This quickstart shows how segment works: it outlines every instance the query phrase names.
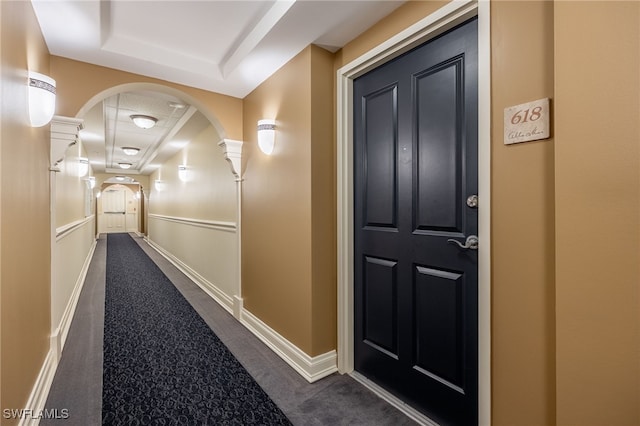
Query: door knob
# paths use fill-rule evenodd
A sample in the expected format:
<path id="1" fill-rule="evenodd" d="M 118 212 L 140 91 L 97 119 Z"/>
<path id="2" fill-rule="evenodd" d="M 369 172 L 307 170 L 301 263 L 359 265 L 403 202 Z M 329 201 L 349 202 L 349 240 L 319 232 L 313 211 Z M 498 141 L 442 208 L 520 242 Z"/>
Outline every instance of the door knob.
<path id="1" fill-rule="evenodd" d="M 457 244 L 460 248 L 467 249 L 476 250 L 478 249 L 479 241 L 477 236 L 475 235 L 471 235 L 466 238 L 466 240 L 464 244 L 463 245 L 460 241 L 453 239 L 448 239 L 447 242 Z"/>

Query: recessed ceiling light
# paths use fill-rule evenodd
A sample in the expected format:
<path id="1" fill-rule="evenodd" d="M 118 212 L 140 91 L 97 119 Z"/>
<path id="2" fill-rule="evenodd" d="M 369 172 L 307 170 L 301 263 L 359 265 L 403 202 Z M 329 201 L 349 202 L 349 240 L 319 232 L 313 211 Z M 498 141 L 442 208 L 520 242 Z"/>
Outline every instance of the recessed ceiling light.
<path id="1" fill-rule="evenodd" d="M 134 124 L 140 128 L 144 129 L 148 129 L 153 127 L 157 123 L 158 119 L 154 117 L 146 115 L 132 115 L 129 117 L 133 120 Z"/>
<path id="2" fill-rule="evenodd" d="M 132 156 L 137 154 L 140 150 L 139 148 L 133 147 L 122 147 L 122 149 L 126 155 L 128 155 Z"/>
<path id="3" fill-rule="evenodd" d="M 121 162 L 123 163 L 118 163 L 120 167 L 120 168 L 125 169 L 129 169 L 132 165 L 131 163 L 127 163 Z"/>
<path id="4" fill-rule="evenodd" d="M 178 102 L 170 102 L 168 103 L 169 107 L 177 109 L 181 109 L 185 108 L 185 105 Z"/>

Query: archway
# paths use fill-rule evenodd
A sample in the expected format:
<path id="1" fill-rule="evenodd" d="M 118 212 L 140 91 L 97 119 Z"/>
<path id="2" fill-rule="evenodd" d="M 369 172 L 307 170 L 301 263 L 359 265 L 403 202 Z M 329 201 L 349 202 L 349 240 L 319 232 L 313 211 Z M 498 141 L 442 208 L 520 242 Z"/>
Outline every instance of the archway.
<path id="1" fill-rule="evenodd" d="M 127 157 L 116 158 L 130 142 L 111 141 L 111 166 L 107 165 L 108 157 L 102 166 L 91 160 L 91 148 L 88 153 L 92 167 L 102 167 L 96 175 L 98 185 L 119 172 L 140 182 L 145 190 L 136 211 L 140 218 L 137 231 L 145 235 L 145 240 L 179 268 L 230 312 L 239 317 L 242 306 L 240 252 L 241 148 L 243 142 L 225 139 L 226 132 L 213 112 L 192 96 L 173 88 L 151 83 L 128 83 L 109 88 L 91 97 L 78 111 L 76 119 L 83 119 L 86 127 L 78 133 L 80 141 L 90 147 L 95 140 L 113 138 L 111 124 L 102 123 L 103 134 L 93 134 L 87 131 L 93 118 L 108 117 L 104 101 L 115 97 L 121 99 L 131 93 L 152 97 L 185 112 L 169 118 L 174 120 L 155 147 L 144 152 L 142 157 L 125 164 L 130 169 L 118 170 L 113 166 Z M 184 179 L 177 167 L 183 167 L 182 171 L 194 175 L 196 179 Z M 101 224 L 107 222 L 98 220 L 97 232 L 101 233 L 107 231 Z M 118 126 L 128 120 L 115 117 Z M 164 153 L 159 152 L 166 147 L 174 149 Z M 218 193 L 212 193 L 211 188 L 218 188 Z M 203 157 L 211 164 L 203 164 Z M 145 146 L 134 146 L 142 151 Z"/>
<path id="2" fill-rule="evenodd" d="M 125 182 L 125 178 L 121 178 L 122 181 L 111 182 L 111 180 L 117 178 L 110 178 L 101 185 L 100 190 L 96 196 L 97 234 L 125 232 L 131 232 L 139 235 L 143 234 L 141 215 L 142 207 L 142 185 L 129 177 Z"/>

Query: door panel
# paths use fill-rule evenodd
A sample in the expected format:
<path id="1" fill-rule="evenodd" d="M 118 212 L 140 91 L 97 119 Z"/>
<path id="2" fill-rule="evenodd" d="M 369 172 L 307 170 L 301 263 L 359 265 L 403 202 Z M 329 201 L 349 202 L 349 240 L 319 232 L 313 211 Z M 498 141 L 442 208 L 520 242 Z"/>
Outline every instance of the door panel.
<path id="1" fill-rule="evenodd" d="M 414 77 L 414 92 L 417 134 L 416 158 L 414 162 L 417 175 L 416 184 L 418 191 L 415 204 L 418 229 L 461 231 L 462 214 L 460 202 L 461 186 L 461 139 L 458 133 L 461 124 L 457 121 L 460 117 L 459 111 L 464 102 L 464 92 L 461 87 L 461 57 L 434 67 Z"/>
<path id="2" fill-rule="evenodd" d="M 442 424 L 477 424 L 477 251 L 461 249 L 447 240 L 453 238 L 463 242 L 465 237 L 477 233 L 477 210 L 466 205 L 466 198 L 477 193 L 477 23 L 475 19 L 354 80 L 354 337 L 354 361 L 356 370 Z"/>
<path id="3" fill-rule="evenodd" d="M 415 368 L 431 377 L 444 383 L 457 390 L 462 391 L 463 366 L 462 351 L 463 343 L 462 326 L 464 319 L 462 315 L 463 292 L 465 287 L 463 274 L 418 266 L 415 270 L 414 296 L 416 333 L 415 362 Z"/>
<path id="4" fill-rule="evenodd" d="M 395 157 L 397 138 L 396 124 L 397 120 L 397 88 L 393 85 L 385 88 L 362 98 L 362 107 L 366 111 L 363 115 L 366 135 L 365 140 L 366 159 L 367 163 L 363 167 L 370 167 L 376 170 L 376 173 L 366 175 L 365 197 L 366 201 L 366 217 L 365 222 L 367 226 L 378 226 L 396 228 L 396 210 L 397 190 L 396 179 L 397 174 Z"/>
<path id="5" fill-rule="evenodd" d="M 111 189 L 104 191 L 103 195 L 102 208 L 103 212 L 102 217 L 106 226 L 104 232 L 110 233 L 125 232 L 126 230 L 126 213 L 125 209 L 126 203 L 125 189 Z"/>
<path id="6" fill-rule="evenodd" d="M 364 287 L 364 331 L 363 338 L 365 342 L 378 350 L 397 360 L 398 347 L 397 324 L 398 324 L 397 311 L 397 262 L 366 256 L 365 260 L 364 277 L 363 283 Z"/>

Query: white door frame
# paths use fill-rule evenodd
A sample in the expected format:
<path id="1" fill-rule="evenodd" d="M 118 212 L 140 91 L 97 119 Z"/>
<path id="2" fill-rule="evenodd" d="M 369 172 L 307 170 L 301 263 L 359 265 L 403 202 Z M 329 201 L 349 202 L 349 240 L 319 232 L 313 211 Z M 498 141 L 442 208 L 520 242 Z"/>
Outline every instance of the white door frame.
<path id="1" fill-rule="evenodd" d="M 337 352 L 339 373 L 352 373 L 354 364 L 353 307 L 353 104 L 353 79 L 369 71 L 473 17 L 478 16 L 478 151 L 479 197 L 481 204 L 479 211 L 478 294 L 478 335 L 479 425 L 491 425 L 491 328 L 490 228 L 490 174 L 491 108 L 490 87 L 491 81 L 490 46 L 490 0 L 462 0 L 449 3 L 338 70 L 337 83 L 337 239 L 338 289 L 337 293 L 338 333 Z"/>

